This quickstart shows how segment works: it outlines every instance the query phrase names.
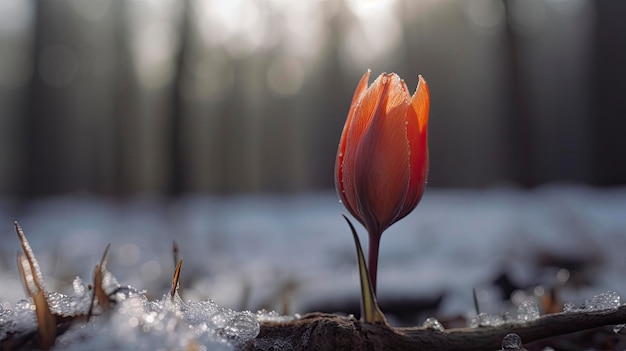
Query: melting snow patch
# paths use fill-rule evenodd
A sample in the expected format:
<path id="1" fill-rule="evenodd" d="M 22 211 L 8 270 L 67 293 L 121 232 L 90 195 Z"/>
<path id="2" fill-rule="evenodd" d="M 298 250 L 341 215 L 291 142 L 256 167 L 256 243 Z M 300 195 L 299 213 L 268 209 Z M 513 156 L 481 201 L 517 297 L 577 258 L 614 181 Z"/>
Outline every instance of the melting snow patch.
<path id="1" fill-rule="evenodd" d="M 599 294 L 589 299 L 586 299 L 582 305 L 578 308 L 572 303 L 568 302 L 564 304 L 564 312 L 594 312 L 612 310 L 617 310 L 621 305 L 621 297 L 616 291 L 610 290 Z"/>
<path id="2" fill-rule="evenodd" d="M 281 315 L 274 311 L 259 310 L 256 314 L 256 318 L 258 322 L 263 322 L 284 323 L 289 322 L 300 318 L 300 314 L 296 314 L 292 316 L 286 315 Z"/>
<path id="3" fill-rule="evenodd" d="M 473 318 L 470 323 L 470 327 L 495 327 L 503 325 L 505 321 L 504 317 L 496 314 L 480 313 L 477 317 Z"/>
<path id="4" fill-rule="evenodd" d="M 620 300 L 621 300 L 620 296 L 616 291 L 611 290 L 599 294 L 590 299 L 586 300 L 583 305 L 583 309 L 587 311 L 594 311 L 613 310 L 618 308 L 621 304 Z"/>
<path id="5" fill-rule="evenodd" d="M 238 312 L 219 306 L 211 300 L 185 302 L 176 294 L 173 298 L 168 294 L 159 300 L 149 301 L 145 294 L 132 287 L 122 287 L 110 295 L 114 305 L 111 310 L 92 317 L 87 321 L 86 316 L 91 305 L 93 290 L 84 285 L 78 277 L 73 284 L 73 292 L 67 295 L 54 292 L 48 293 L 49 306 L 54 314 L 73 320 L 68 330 L 57 338 L 54 349 L 73 350 L 143 350 L 176 349 L 232 350 L 244 345 L 247 341 L 256 337 L 259 332 L 259 323 L 256 315 L 248 311 Z M 0 342 L 11 338 L 36 332 L 37 324 L 34 305 L 26 300 L 21 300 L 12 308 L 0 308 Z M 1 306 L 8 306 L 5 302 Z"/>

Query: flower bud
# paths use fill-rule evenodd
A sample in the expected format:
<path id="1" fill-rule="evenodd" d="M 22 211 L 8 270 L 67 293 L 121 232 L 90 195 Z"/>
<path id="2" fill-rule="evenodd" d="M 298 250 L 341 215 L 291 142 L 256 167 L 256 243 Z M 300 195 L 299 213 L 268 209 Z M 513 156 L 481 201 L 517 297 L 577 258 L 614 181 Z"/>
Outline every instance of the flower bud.
<path id="1" fill-rule="evenodd" d="M 336 189 L 341 200 L 350 213 L 366 227 L 370 235 L 380 235 L 387 228 L 410 213 L 417 205 L 423 194 L 427 179 L 429 162 L 427 138 L 428 117 L 430 100 L 427 82 L 420 75 L 416 92 L 411 96 L 403 80 L 395 73 L 382 73 L 368 88 L 369 70 L 362 78 L 356 89 L 341 137 L 335 167 L 335 181 Z"/>

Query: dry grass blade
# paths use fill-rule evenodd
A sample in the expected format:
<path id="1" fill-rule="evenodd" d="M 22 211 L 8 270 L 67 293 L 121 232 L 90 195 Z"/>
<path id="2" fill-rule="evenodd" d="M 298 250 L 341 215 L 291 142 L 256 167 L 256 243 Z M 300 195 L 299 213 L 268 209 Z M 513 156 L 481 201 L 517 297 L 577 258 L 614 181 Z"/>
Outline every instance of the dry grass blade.
<path id="1" fill-rule="evenodd" d="M 182 265 L 183 261 L 181 258 L 176 266 L 176 267 L 172 281 L 172 284 L 170 293 L 170 297 L 173 299 L 177 291 L 179 286 L 179 282 L 180 272 Z"/>
<path id="2" fill-rule="evenodd" d="M 107 310 L 109 306 L 109 298 L 107 294 L 104 289 L 103 285 L 104 277 L 106 273 L 106 266 L 108 258 L 108 253 L 110 248 L 110 244 L 108 244 L 105 250 L 101 259 L 100 263 L 95 266 L 94 271 L 94 292 L 88 315 L 88 320 L 93 314 L 93 309 L 97 298 L 97 304 L 103 312 Z"/>
<path id="3" fill-rule="evenodd" d="M 23 251 L 27 258 L 34 278 L 36 276 L 35 283 L 40 290 L 45 291 L 45 286 L 42 273 L 33 251 L 21 227 L 17 221 L 15 221 L 14 224 L 18 238 L 22 247 Z"/>
<path id="4" fill-rule="evenodd" d="M 50 310 L 44 290 L 40 288 L 42 284 L 38 277 L 33 271 L 33 263 L 27 255 L 20 253 L 18 255 L 18 267 L 27 293 L 32 299 L 35 306 L 38 328 L 38 333 L 40 346 L 43 350 L 47 350 L 54 346 L 56 335 L 56 319 Z M 34 257 L 31 250 L 32 257 Z"/>

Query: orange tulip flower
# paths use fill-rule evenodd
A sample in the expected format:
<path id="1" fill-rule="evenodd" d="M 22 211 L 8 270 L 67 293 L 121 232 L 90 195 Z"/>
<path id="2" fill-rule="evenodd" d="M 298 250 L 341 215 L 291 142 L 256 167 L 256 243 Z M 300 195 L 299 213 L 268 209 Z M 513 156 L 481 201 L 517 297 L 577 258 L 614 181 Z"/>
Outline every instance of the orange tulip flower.
<path id="1" fill-rule="evenodd" d="M 351 214 L 364 225 L 368 232 L 369 242 L 368 264 L 372 284 L 375 290 L 379 243 L 382 232 L 394 223 L 409 214 L 417 205 L 423 194 L 427 179 L 429 162 L 427 138 L 427 133 L 430 93 L 426 82 L 420 75 L 416 92 L 411 96 L 405 82 L 395 73 L 382 73 L 368 88 L 369 70 L 364 75 L 357 86 L 340 140 L 335 167 L 335 185 L 341 201 Z"/>

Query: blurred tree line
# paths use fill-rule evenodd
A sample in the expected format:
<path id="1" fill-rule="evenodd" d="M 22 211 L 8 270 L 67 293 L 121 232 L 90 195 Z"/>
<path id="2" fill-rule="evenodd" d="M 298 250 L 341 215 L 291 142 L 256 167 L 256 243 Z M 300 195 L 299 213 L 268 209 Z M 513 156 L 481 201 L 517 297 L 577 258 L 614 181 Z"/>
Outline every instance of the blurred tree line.
<path id="1" fill-rule="evenodd" d="M 335 151 L 356 82 L 368 67 L 375 77 L 383 71 L 400 73 L 412 90 L 420 73 L 428 80 L 431 90 L 430 142 L 431 148 L 430 186 L 443 187 L 478 187 L 504 183 L 530 187 L 554 181 L 571 181 L 599 185 L 618 185 L 626 182 L 625 94 L 626 23 L 620 18 L 626 9 L 625 2 L 596 2 L 589 0 L 364 0 L 360 1 L 214 0 L 64 0 L 44 1 L 2 0 L 0 12 L 0 194 L 28 197 L 74 192 L 119 195 L 137 193 L 177 195 L 190 192 L 300 191 L 332 188 Z"/>

